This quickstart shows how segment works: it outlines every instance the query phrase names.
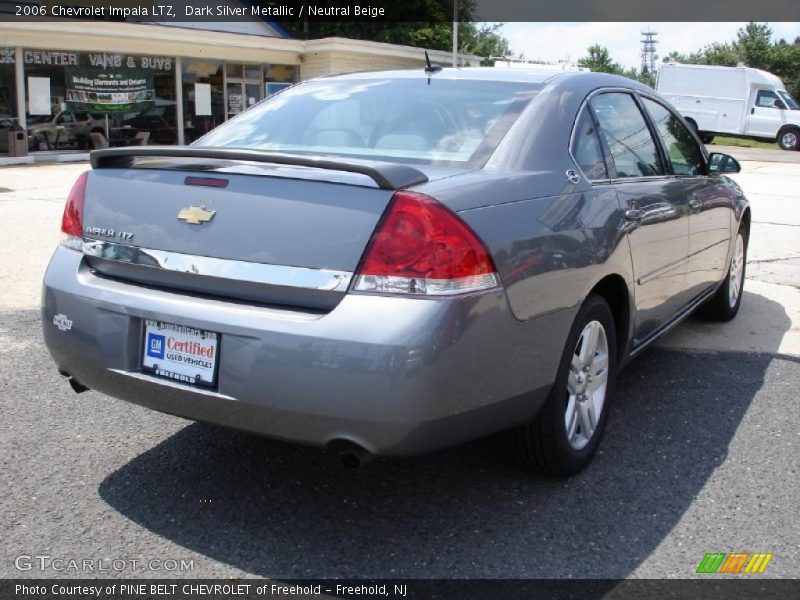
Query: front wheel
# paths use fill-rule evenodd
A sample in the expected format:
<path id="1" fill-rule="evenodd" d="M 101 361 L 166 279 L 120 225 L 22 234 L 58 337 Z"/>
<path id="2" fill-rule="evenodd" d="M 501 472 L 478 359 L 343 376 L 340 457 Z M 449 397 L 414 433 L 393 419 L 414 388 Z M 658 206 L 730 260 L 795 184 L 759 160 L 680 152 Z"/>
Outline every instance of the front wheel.
<path id="1" fill-rule="evenodd" d="M 512 445 L 523 463 L 546 475 L 566 476 L 578 473 L 590 462 L 597 450 L 607 419 L 609 401 L 613 394 L 616 374 L 616 340 L 613 315 L 607 302 L 599 295 L 590 295 L 581 307 L 570 332 L 553 387 L 542 409 L 534 421 L 511 432 Z"/>
<path id="2" fill-rule="evenodd" d="M 781 149 L 792 151 L 800 149 L 800 130 L 793 128 L 788 128 L 781 131 L 778 136 L 778 144 Z"/>
<path id="3" fill-rule="evenodd" d="M 747 237 L 746 230 L 742 226 L 737 235 L 729 269 L 724 280 L 714 295 L 701 307 L 699 314 L 706 319 L 723 322 L 732 320 L 737 314 L 741 305 L 746 271 Z"/>

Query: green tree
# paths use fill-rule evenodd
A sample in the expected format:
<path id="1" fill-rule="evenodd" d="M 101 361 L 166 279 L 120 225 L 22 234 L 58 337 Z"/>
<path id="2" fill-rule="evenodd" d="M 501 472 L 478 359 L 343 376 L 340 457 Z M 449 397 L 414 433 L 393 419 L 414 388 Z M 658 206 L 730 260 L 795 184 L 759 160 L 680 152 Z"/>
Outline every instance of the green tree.
<path id="1" fill-rule="evenodd" d="M 483 65 L 492 65 L 491 57 L 510 57 L 509 41 L 501 34 L 502 24 L 489 25 L 485 24 L 478 26 L 474 23 L 466 22 L 459 25 L 459 51 L 466 54 L 481 56 Z"/>
<path id="2" fill-rule="evenodd" d="M 342 37 L 450 51 L 453 43 L 452 18 L 452 2 L 448 0 L 403 0 L 403 14 L 416 21 L 395 22 L 371 21 L 284 21 L 278 22 L 295 37 L 305 39 L 316 39 L 328 37 Z M 490 64 L 489 56 L 506 56 L 510 53 L 508 40 L 501 33 L 502 25 L 477 24 L 471 21 L 475 14 L 474 0 L 459 0 L 458 14 L 459 26 L 459 52 L 481 56 L 484 64 Z M 326 4 L 334 6 L 342 3 L 335 0 L 327 0 Z M 379 0 L 373 4 L 382 4 Z M 344 5 L 352 4 L 346 1 Z"/>
<path id="3" fill-rule="evenodd" d="M 621 64 L 613 60 L 607 48 L 599 44 L 594 44 L 587 49 L 587 55 L 578 60 L 578 65 L 589 69 L 594 72 L 602 72 L 621 75 L 653 87 L 655 83 L 655 76 L 646 69 L 642 70 L 641 72 L 634 68 L 624 69 Z"/>
<path id="4" fill-rule="evenodd" d="M 771 40 L 773 32 L 766 23 L 762 24 L 751 22 L 744 27 L 738 30 L 735 46 L 741 61 L 750 67 L 768 70 L 772 66 L 774 45 Z"/>
<path id="5" fill-rule="evenodd" d="M 623 74 L 624 71 L 621 65 L 611 59 L 608 49 L 600 44 L 593 44 L 587 49 L 588 55 L 577 60 L 579 66 L 588 68 L 594 72 L 600 72 L 618 74 Z"/>

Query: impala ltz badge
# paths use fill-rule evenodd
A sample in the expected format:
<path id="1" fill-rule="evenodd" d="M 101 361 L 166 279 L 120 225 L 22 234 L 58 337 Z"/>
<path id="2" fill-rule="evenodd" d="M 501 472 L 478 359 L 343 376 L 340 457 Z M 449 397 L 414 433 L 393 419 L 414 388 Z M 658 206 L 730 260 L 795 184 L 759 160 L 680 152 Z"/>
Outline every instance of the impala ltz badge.
<path id="1" fill-rule="evenodd" d="M 108 228 L 92 226 L 88 226 L 83 230 L 87 236 L 99 236 L 115 238 L 114 237 L 124 240 L 132 240 L 134 236 L 133 233 L 116 230 L 112 228 Z"/>
<path id="2" fill-rule="evenodd" d="M 199 224 L 210 221 L 212 220 L 216 212 L 212 210 L 207 210 L 203 207 L 191 206 L 190 207 L 181 209 L 177 217 L 178 219 L 183 220 L 190 224 Z"/>

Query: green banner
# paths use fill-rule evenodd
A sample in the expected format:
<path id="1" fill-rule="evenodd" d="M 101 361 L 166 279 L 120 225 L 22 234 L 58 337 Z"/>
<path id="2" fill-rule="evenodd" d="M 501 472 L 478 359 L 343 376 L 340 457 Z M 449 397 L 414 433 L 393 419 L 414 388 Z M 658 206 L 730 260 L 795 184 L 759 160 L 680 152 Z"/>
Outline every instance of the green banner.
<path id="1" fill-rule="evenodd" d="M 105 69 L 83 68 L 67 68 L 66 73 L 66 101 L 73 110 L 81 110 L 91 112 L 126 112 L 143 111 L 153 105 L 155 98 L 155 92 L 152 73 L 144 69 L 128 68 Z"/>

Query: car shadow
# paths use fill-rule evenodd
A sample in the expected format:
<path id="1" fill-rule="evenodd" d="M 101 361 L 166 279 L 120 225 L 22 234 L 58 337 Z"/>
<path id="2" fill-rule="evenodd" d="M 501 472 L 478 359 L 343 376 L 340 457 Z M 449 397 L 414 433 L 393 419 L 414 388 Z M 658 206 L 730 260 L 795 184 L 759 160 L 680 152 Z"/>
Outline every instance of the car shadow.
<path id="1" fill-rule="evenodd" d="M 762 383 L 772 357 L 761 354 L 706 354 L 653 348 L 623 371 L 601 451 L 585 473 L 564 481 L 534 476 L 507 459 L 497 438 L 489 438 L 415 459 L 379 459 L 356 471 L 343 468 L 331 453 L 193 423 L 109 475 L 100 485 L 99 494 L 110 506 L 137 524 L 188 549 L 253 574 L 270 577 L 539 578 L 622 578 L 630 574 L 663 540 L 691 504 L 715 469 L 725 460 L 729 443 Z"/>
<path id="2" fill-rule="evenodd" d="M 778 353 L 785 334 L 791 327 L 791 321 L 784 307 L 779 303 L 761 294 L 749 291 L 746 286 L 739 313 L 735 319 L 727 323 L 711 322 L 694 315 L 691 316 L 656 342 L 659 347 L 694 349 L 724 349 L 732 351 L 774 353 Z"/>

